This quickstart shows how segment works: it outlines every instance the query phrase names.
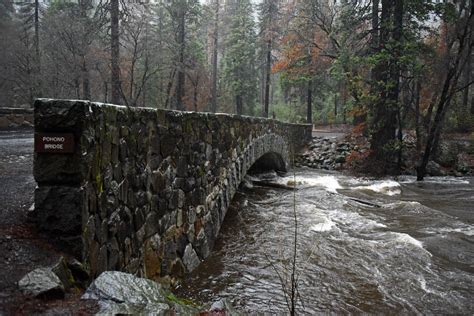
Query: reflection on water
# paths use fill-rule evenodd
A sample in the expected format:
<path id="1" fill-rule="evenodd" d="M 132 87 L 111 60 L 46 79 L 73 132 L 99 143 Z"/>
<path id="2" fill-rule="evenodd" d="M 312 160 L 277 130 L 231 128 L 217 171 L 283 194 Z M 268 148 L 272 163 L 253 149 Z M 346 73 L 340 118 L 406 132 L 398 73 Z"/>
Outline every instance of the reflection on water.
<path id="1" fill-rule="evenodd" d="M 329 311 L 339 312 L 402 313 L 473 313 L 474 275 L 474 208 L 474 184 L 472 178 L 457 179 L 451 178 L 430 179 L 420 184 L 409 176 L 396 180 L 377 181 L 355 178 L 336 173 L 299 169 L 296 173 L 296 201 L 298 222 L 298 270 L 300 274 L 300 292 L 306 313 Z M 286 312 L 286 307 L 278 277 L 270 262 L 284 262 L 290 258 L 293 229 L 293 191 L 257 187 L 251 190 L 238 192 L 228 212 L 212 255 L 184 281 L 178 293 L 206 303 L 221 296 L 230 299 L 240 310 L 250 312 Z M 293 175 L 276 180 L 284 185 L 293 179 Z"/>

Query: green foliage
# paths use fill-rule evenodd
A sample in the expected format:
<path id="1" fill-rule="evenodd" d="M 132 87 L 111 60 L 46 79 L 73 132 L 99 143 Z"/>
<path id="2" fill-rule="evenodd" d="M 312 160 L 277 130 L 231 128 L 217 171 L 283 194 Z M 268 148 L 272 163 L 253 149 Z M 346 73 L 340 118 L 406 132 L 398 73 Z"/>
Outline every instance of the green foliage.
<path id="1" fill-rule="evenodd" d="M 254 115 L 257 90 L 257 76 L 255 67 L 256 49 L 256 43 L 255 24 L 253 16 L 252 5 L 249 0 L 239 0 L 236 4 L 236 10 L 231 20 L 230 31 L 226 41 L 226 53 L 223 59 L 223 80 L 225 88 L 231 96 L 234 101 L 236 97 L 241 97 L 244 105 L 243 114 Z"/>
<path id="2" fill-rule="evenodd" d="M 300 113 L 299 108 L 294 105 L 291 105 L 283 103 L 276 103 L 278 104 L 274 104 L 272 108 L 275 114 L 275 116 L 278 120 L 295 123 L 296 122 L 305 122 L 305 116 Z"/>
<path id="3" fill-rule="evenodd" d="M 187 299 L 183 299 L 176 297 L 173 293 L 169 292 L 166 296 L 166 299 L 178 305 L 185 306 L 200 307 L 200 305 L 192 301 Z"/>

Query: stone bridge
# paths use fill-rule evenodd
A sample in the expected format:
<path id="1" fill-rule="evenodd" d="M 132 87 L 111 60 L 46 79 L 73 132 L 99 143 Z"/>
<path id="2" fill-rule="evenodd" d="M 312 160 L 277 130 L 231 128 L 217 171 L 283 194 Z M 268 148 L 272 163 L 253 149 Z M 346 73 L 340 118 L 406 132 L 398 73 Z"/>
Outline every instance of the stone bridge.
<path id="1" fill-rule="evenodd" d="M 311 126 L 291 124 L 266 119 L 231 115 L 172 111 L 147 108 L 130 108 L 83 101 L 39 99 L 35 103 L 35 145 L 34 176 L 38 186 L 35 192 L 35 218 L 40 230 L 48 234 L 59 246 L 84 260 L 93 277 L 106 270 L 120 270 L 156 279 L 166 276 L 181 276 L 192 270 L 210 253 L 231 200 L 241 181 L 251 166 L 256 163 L 261 167 L 286 171 L 291 153 L 311 138 Z"/>

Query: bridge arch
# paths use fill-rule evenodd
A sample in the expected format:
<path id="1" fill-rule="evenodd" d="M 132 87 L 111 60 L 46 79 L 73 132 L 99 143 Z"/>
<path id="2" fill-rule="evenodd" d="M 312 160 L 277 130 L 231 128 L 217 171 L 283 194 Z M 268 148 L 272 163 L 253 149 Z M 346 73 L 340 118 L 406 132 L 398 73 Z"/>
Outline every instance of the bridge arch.
<path id="1" fill-rule="evenodd" d="M 311 126 L 282 123 L 274 120 L 230 115 L 171 111 L 143 108 L 131 108 L 81 101 L 40 99 L 35 102 L 35 141 L 42 135 L 72 135 L 74 142 L 73 153 L 35 153 L 34 175 L 38 185 L 35 194 L 35 210 L 39 229 L 56 237 L 58 243 L 67 249 L 75 249 L 75 254 L 88 264 L 93 276 L 105 270 L 118 270 L 144 275 L 155 280 L 168 275 L 180 276 L 196 267 L 210 253 L 229 205 L 239 185 L 251 166 L 285 171 L 289 168 L 291 145 L 296 150 L 311 138 Z"/>
<path id="2" fill-rule="evenodd" d="M 253 169 L 256 172 L 266 171 L 270 171 L 274 170 L 275 171 L 284 172 L 288 171 L 288 164 L 285 160 L 281 154 L 273 151 L 269 151 L 256 160 L 251 167 L 249 171 Z"/>

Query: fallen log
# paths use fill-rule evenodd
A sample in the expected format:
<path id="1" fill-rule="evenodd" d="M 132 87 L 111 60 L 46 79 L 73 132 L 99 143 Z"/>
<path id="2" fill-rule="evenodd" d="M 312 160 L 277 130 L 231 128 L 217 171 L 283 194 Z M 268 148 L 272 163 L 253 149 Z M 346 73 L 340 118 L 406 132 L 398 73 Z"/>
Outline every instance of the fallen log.
<path id="1" fill-rule="evenodd" d="M 255 185 L 265 187 L 275 188 L 289 190 L 297 190 L 297 188 L 296 187 L 278 183 L 265 181 L 257 180 L 252 180 L 252 183 Z"/>
<path id="2" fill-rule="evenodd" d="M 378 204 L 377 204 L 363 200 L 355 198 L 349 197 L 349 199 L 361 204 L 373 207 L 379 208 L 382 207 Z"/>

